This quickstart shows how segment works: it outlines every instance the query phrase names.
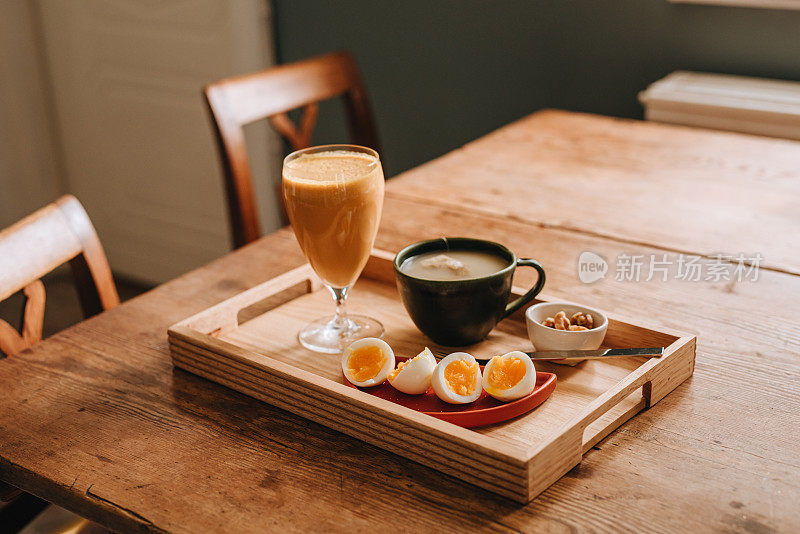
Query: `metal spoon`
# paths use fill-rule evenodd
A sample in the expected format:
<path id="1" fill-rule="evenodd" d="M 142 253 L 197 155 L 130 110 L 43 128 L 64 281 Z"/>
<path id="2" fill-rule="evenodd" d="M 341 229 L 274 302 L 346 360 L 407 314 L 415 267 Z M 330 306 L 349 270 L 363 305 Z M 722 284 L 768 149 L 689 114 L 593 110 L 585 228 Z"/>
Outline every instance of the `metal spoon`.
<path id="1" fill-rule="evenodd" d="M 645 357 L 658 358 L 663 355 L 663 347 L 651 347 L 649 348 L 600 349 L 595 350 L 553 351 L 545 351 L 523 352 L 535 361 L 568 360 L 600 359 L 622 357 Z M 437 350 L 432 350 L 432 352 L 437 359 L 445 357 L 448 353 Z M 475 357 L 478 361 L 488 361 L 490 358 Z"/>

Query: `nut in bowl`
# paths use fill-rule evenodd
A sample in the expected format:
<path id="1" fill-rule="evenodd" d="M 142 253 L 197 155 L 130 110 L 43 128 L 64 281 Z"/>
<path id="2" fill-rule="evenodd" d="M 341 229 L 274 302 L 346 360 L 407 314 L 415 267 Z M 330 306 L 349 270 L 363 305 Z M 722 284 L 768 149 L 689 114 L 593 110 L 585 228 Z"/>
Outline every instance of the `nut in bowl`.
<path id="1" fill-rule="evenodd" d="M 608 325 L 608 319 L 601 311 L 588 307 L 574 304 L 553 302 L 546 302 L 533 305 L 528 308 L 525 315 L 528 334 L 534 349 L 538 351 L 573 350 L 592 350 L 600 348 L 606 333 Z M 566 365 L 574 365 L 583 360 L 572 360 L 564 363 Z"/>

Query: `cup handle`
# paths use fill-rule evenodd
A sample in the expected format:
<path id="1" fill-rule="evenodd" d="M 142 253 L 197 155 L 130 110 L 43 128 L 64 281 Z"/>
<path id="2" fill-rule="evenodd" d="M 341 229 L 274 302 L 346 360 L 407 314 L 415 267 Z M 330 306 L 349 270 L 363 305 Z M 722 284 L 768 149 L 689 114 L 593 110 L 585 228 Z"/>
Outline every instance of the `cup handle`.
<path id="1" fill-rule="evenodd" d="M 519 258 L 516 263 L 517 267 L 532 267 L 537 270 L 539 276 L 536 285 L 520 297 L 507 304 L 503 318 L 507 317 L 535 298 L 543 288 L 546 280 L 544 269 L 538 261 L 531 259 Z"/>

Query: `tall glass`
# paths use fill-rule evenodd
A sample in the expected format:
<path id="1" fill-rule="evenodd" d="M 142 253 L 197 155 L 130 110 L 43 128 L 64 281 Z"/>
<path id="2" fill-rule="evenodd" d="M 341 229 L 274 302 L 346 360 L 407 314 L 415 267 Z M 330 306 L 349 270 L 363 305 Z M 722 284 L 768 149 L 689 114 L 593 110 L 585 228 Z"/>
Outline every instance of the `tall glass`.
<path id="1" fill-rule="evenodd" d="M 352 145 L 326 145 L 295 151 L 284 159 L 282 187 L 287 213 L 298 241 L 311 266 L 330 291 L 336 303 L 335 315 L 313 321 L 299 332 L 298 339 L 302 345 L 314 351 L 325 353 L 338 353 L 355 340 L 366 337 L 380 337 L 384 331 L 383 325 L 371 317 L 346 314 L 345 307 L 348 292 L 362 271 L 369 257 L 377 232 L 382 210 L 384 191 L 384 177 L 378 153 L 370 148 Z"/>

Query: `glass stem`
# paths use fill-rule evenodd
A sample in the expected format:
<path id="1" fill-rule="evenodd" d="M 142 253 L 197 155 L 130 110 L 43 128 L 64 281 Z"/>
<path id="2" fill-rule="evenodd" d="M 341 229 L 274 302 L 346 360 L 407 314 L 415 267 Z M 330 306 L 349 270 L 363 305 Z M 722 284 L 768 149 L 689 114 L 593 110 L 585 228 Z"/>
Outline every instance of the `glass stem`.
<path id="1" fill-rule="evenodd" d="M 333 322 L 333 326 L 338 329 L 346 329 L 348 325 L 348 320 L 346 312 L 346 303 L 349 287 L 340 288 L 328 287 L 335 301 L 336 305 L 335 316 Z"/>

